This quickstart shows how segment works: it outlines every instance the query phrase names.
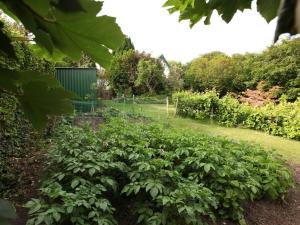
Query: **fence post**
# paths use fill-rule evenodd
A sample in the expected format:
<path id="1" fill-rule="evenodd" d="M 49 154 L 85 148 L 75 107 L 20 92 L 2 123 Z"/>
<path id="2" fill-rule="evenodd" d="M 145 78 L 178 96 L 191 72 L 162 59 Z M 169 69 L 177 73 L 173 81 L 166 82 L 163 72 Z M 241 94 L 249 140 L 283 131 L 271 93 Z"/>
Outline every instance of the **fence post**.
<path id="1" fill-rule="evenodd" d="M 135 108 L 134 102 L 135 104 L 135 95 L 133 93 L 132 100 L 132 110 L 133 114 L 135 113 L 134 106 Z"/>
<path id="2" fill-rule="evenodd" d="M 179 100 L 177 96 L 176 100 L 175 109 L 175 117 L 177 114 L 178 106 L 178 102 Z"/>
<path id="3" fill-rule="evenodd" d="M 167 119 L 169 116 L 169 97 L 167 97 L 166 100 L 166 107 L 167 115 Z"/>
<path id="4" fill-rule="evenodd" d="M 125 113 L 126 115 L 125 108 L 126 101 L 125 96 L 125 92 L 123 95 L 123 116 L 125 119 Z"/>

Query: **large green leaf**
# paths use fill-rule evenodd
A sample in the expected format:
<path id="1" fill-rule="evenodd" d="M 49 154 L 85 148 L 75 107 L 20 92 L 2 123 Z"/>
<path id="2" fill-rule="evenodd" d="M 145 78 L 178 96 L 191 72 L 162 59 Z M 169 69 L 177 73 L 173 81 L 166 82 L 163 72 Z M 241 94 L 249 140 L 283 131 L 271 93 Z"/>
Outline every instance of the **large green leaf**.
<path id="1" fill-rule="evenodd" d="M 20 74 L 17 72 L 5 69 L 0 68 L 0 89 L 8 91 L 13 93 L 17 92 L 17 83 L 20 79 Z"/>
<path id="2" fill-rule="evenodd" d="M 48 116 L 59 115 L 69 113 L 73 111 L 73 106 L 70 100 L 74 95 L 70 93 L 65 91 L 62 87 L 53 88 L 49 88 L 46 82 L 38 81 L 34 81 L 26 84 L 22 87 L 24 94 L 21 96 L 19 98 L 23 108 L 26 116 L 31 121 L 35 128 L 40 129 L 44 128 L 47 122 Z"/>
<path id="3" fill-rule="evenodd" d="M 34 34 L 36 42 L 41 48 L 35 48 L 40 55 L 60 59 L 63 55 L 67 55 L 75 60 L 79 60 L 83 52 L 91 57 L 102 66 L 106 68 L 110 66 L 112 56 L 111 52 L 119 48 L 122 44 L 124 40 L 124 36 L 120 28 L 116 23 L 115 18 L 107 16 L 96 17 L 102 8 L 102 2 L 89 0 L 0 0 L 0 9 L 15 19 L 22 22 L 25 27 Z M 13 93 L 20 101 L 24 109 L 26 115 L 36 128 L 42 128 L 46 123 L 48 116 L 61 114 L 72 111 L 73 107 L 70 101 L 71 94 L 64 91 L 53 77 L 49 76 L 45 76 L 35 72 L 29 71 L 22 72 L 0 69 L 0 88 Z M 0 26 L 0 52 L 7 55 L 11 55 L 15 52 L 10 44 L 10 40 L 2 31 Z"/>
<path id="4" fill-rule="evenodd" d="M 50 0 L 23 0 L 24 3 L 33 10 L 39 15 L 45 17 L 47 16 L 50 8 Z"/>
<path id="5" fill-rule="evenodd" d="M 204 19 L 204 24 L 209 24 L 211 15 L 215 9 L 225 22 L 229 23 L 232 19 L 235 14 L 238 10 L 242 11 L 245 9 L 251 9 L 251 3 L 255 0 L 208 0 L 210 1 L 202 0 L 168 0 L 164 5 L 170 13 L 178 12 L 180 13 L 179 20 L 190 20 L 191 27 L 202 19 Z M 276 16 L 280 1 L 281 0 L 257 0 L 257 7 L 259 12 L 268 22 L 275 18 Z"/>
<path id="6" fill-rule="evenodd" d="M 267 22 L 269 22 L 276 17 L 280 3 L 280 0 L 258 0 L 257 3 L 257 9 L 260 14 L 265 18 Z"/>
<path id="7" fill-rule="evenodd" d="M 24 0 L 26 4 L 22 3 L 18 0 L 5 1 L 8 8 L 18 16 L 28 30 L 32 31 L 36 38 L 37 43 L 47 49 L 51 55 L 55 48 L 75 60 L 79 60 L 83 52 L 90 56 L 102 66 L 106 68 L 110 66 L 111 57 L 111 52 L 119 48 L 122 44 L 124 40 L 124 36 L 121 30 L 115 21 L 115 18 L 107 16 L 95 16 L 102 10 L 102 2 L 98 2 L 89 0 L 77 0 L 72 4 L 67 0 L 53 1 L 47 0 L 43 3 L 36 4 L 36 1 L 30 0 Z M 45 10 L 50 3 L 51 10 Z"/>
<path id="8" fill-rule="evenodd" d="M 73 106 L 70 100 L 78 97 L 75 94 L 65 91 L 60 84 L 55 78 L 54 76 L 43 74 L 33 71 L 25 71 L 21 72 L 13 71 L 5 69 L 0 69 L 0 89 L 3 89 L 12 93 L 18 98 L 24 110 L 26 116 L 31 122 L 35 128 L 40 129 L 45 127 L 47 122 L 48 116 L 59 115 L 65 114 L 73 112 Z"/>
<path id="9" fill-rule="evenodd" d="M 80 3 L 80 0 L 56 0 L 53 2 L 55 2 L 54 4 L 55 6 L 63 11 L 68 12 L 74 12 L 83 11 L 83 9 Z"/>
<path id="10" fill-rule="evenodd" d="M 0 54 L 4 55 L 5 56 L 11 57 L 15 57 L 15 51 L 10 39 L 5 33 L 3 30 L 4 29 L 4 25 L 3 22 L 0 21 L 0 44 L 1 42 L 0 49 Z"/>
<path id="11" fill-rule="evenodd" d="M 230 22 L 235 14 L 238 10 L 242 11 L 245 9 L 250 9 L 251 7 L 251 0 L 212 0 L 208 3 L 210 4 L 210 9 L 212 10 L 217 9 L 218 12 L 221 16 L 224 21 L 228 23 Z"/>

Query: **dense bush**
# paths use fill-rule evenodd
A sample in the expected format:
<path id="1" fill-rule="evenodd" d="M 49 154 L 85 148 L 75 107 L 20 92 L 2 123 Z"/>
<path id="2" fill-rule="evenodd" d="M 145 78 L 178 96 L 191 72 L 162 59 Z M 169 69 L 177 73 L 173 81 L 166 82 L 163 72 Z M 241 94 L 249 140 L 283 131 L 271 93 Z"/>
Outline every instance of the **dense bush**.
<path id="1" fill-rule="evenodd" d="M 233 81 L 235 78 L 236 71 L 235 66 L 232 59 L 228 56 L 223 53 L 219 52 L 212 52 L 199 57 L 193 60 L 188 67 L 185 76 L 185 86 L 195 91 L 203 91 L 207 89 L 212 90 L 210 89 L 215 89 L 223 95 L 234 90 Z"/>
<path id="2" fill-rule="evenodd" d="M 300 94 L 300 76 L 299 72 L 300 66 L 300 39 L 294 39 L 296 40 L 287 41 L 279 45 L 273 45 L 261 53 L 257 54 L 236 54 L 230 57 L 220 52 L 214 52 L 203 55 L 193 60 L 189 63 L 185 72 L 184 73 L 184 85 L 185 89 L 201 92 L 216 89 L 222 97 L 229 92 L 239 93 L 247 89 L 255 89 L 258 84 L 264 81 L 265 85 L 265 92 L 274 86 L 278 86 L 282 87 L 281 94 L 286 94 L 289 101 L 295 101 Z"/>
<path id="3" fill-rule="evenodd" d="M 111 68 L 106 72 L 106 77 L 108 78 L 110 86 L 116 94 L 123 94 L 128 95 L 133 94 L 137 95 L 146 94 L 150 93 L 151 94 L 161 93 L 166 90 L 166 86 L 165 79 L 163 73 L 163 68 L 160 60 L 152 57 L 151 55 L 143 52 L 141 53 L 132 49 L 118 52 L 114 55 L 112 62 Z"/>
<path id="4" fill-rule="evenodd" d="M 249 105 L 239 103 L 239 101 L 233 97 L 227 96 L 220 98 L 216 92 L 210 91 L 211 92 L 202 93 L 180 92 L 173 95 L 174 100 L 178 98 L 178 104 L 177 113 L 180 115 L 203 120 L 212 118 L 222 125 L 231 126 L 240 126 L 257 130 L 260 130 L 274 135 L 281 136 L 297 140 L 300 140 L 300 99 L 293 103 L 289 103 L 284 100 L 277 105 L 270 103 L 262 107 L 253 107 Z"/>
<path id="5" fill-rule="evenodd" d="M 278 156 L 271 152 L 264 151 L 260 147 L 243 143 L 237 143 L 225 139 L 170 131 L 152 124 L 142 125 L 117 119 L 113 119 L 96 133 L 89 128 L 82 128 L 63 125 L 58 129 L 50 155 L 51 160 L 47 178 L 43 183 L 40 193 L 40 199 L 34 199 L 27 204 L 30 209 L 31 218 L 27 224 L 90 224 L 116 224 L 120 221 L 126 221 L 132 224 L 167 225 L 190 224 L 202 224 L 203 219 L 230 218 L 244 224 L 242 205 L 246 202 L 264 197 L 275 199 L 283 196 L 292 184 L 292 176 L 285 164 Z"/>
<path id="6" fill-rule="evenodd" d="M 21 110 L 16 99 L 12 96 L 6 93 L 0 91 L 0 196 L 2 197 L 7 196 L 13 192 L 13 188 L 18 182 L 18 176 L 20 172 L 13 168 L 8 163 L 10 157 L 22 157 L 26 153 L 30 151 L 32 147 L 36 144 L 35 142 L 38 136 L 33 130 L 29 122 L 25 120 L 24 115 Z"/>
<path id="7" fill-rule="evenodd" d="M 17 178 L 16 174 L 21 171 L 16 171 L 8 166 L 8 157 L 15 156 L 21 156 L 30 151 L 32 146 L 35 144 L 37 136 L 33 130 L 31 124 L 26 120 L 22 109 L 16 97 L 12 94 L 0 89 L 0 196 L 2 196 L 9 191 L 13 192 L 13 185 L 17 183 Z M 19 71 L 23 71 L 27 70 L 43 72 L 49 74 L 54 74 L 54 64 L 40 58 L 34 54 L 28 41 L 22 41 L 27 39 L 25 35 L 26 32 L 24 28 L 20 27 L 16 24 L 12 24 L 5 22 L 5 31 L 9 36 L 16 37 L 21 37 L 12 42 L 16 54 L 16 58 L 10 58 L 0 54 L 0 67 L 2 68 Z"/>

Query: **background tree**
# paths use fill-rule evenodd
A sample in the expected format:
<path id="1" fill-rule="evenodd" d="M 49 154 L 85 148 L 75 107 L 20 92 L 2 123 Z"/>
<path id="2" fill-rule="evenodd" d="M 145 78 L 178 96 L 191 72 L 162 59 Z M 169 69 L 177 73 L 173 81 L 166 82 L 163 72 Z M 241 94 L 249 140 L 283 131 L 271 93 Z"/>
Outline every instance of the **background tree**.
<path id="1" fill-rule="evenodd" d="M 122 44 L 114 53 L 115 54 L 121 53 L 125 51 L 134 50 L 135 50 L 134 44 L 133 43 L 130 37 L 128 36 L 126 36 Z"/>
<path id="2" fill-rule="evenodd" d="M 137 77 L 137 68 L 139 61 L 142 56 L 142 55 L 137 52 L 133 50 L 127 50 L 129 51 L 125 51 L 118 53 L 114 56 L 110 70 L 107 71 L 111 87 L 116 93 L 122 94 L 126 93 L 128 94 L 135 93 L 134 84 Z"/>
<path id="3" fill-rule="evenodd" d="M 235 75 L 233 79 L 233 86 L 234 92 L 241 92 L 247 89 L 255 89 L 257 84 L 258 83 L 253 80 L 253 75 L 252 71 L 254 66 L 259 62 L 259 60 L 260 54 L 247 53 L 245 54 L 235 54 L 232 56 L 232 60 L 235 68 Z"/>
<path id="4" fill-rule="evenodd" d="M 164 71 L 163 67 L 161 63 L 158 59 L 148 58 L 150 59 L 141 59 L 139 62 L 137 70 L 137 78 L 135 82 L 135 86 L 139 87 L 143 86 L 147 88 L 147 91 L 151 94 L 157 93 L 160 91 L 164 90 Z"/>
<path id="5" fill-rule="evenodd" d="M 167 79 L 167 81 L 168 89 L 173 92 L 174 92 L 182 90 L 182 89 L 184 85 L 184 79 L 185 67 L 182 63 L 173 61 L 171 61 L 170 63 L 169 61 L 170 69 L 170 73 Z"/>
<path id="6" fill-rule="evenodd" d="M 233 91 L 233 81 L 235 73 L 235 69 L 234 64 L 230 57 L 220 52 L 211 52 L 213 53 L 206 54 L 192 61 L 187 70 L 185 79 L 187 87 L 195 91 L 202 91 L 216 89 L 221 95 L 225 95 L 228 92 Z"/>
<path id="7" fill-rule="evenodd" d="M 300 39 L 294 39 L 296 40 L 287 41 L 282 44 L 273 46 L 264 51 L 260 56 L 258 61 L 252 66 L 252 75 L 255 83 L 257 83 L 262 80 L 266 81 L 266 90 L 273 86 L 277 85 L 283 88 L 283 93 L 287 94 L 289 100 L 295 100 L 299 96 L 300 92 Z"/>

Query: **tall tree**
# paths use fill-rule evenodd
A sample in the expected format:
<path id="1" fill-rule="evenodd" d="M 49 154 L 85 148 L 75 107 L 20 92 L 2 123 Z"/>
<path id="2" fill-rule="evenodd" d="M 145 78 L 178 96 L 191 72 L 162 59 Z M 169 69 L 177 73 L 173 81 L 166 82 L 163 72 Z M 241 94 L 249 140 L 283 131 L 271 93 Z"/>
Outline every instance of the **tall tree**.
<path id="1" fill-rule="evenodd" d="M 215 89 L 222 95 L 233 90 L 233 81 L 235 73 L 235 68 L 231 58 L 223 53 L 219 52 L 213 52 L 202 56 L 192 61 L 186 73 L 186 81 L 187 85 L 190 85 L 190 88 L 197 91 L 204 91 L 207 89 L 212 90 L 210 89 Z"/>
<path id="2" fill-rule="evenodd" d="M 139 87 L 141 86 L 145 86 L 150 94 L 153 94 L 163 89 L 164 85 L 164 75 L 163 77 L 164 70 L 162 65 L 160 61 L 156 59 L 150 58 L 148 59 L 141 59 L 139 62 L 137 72 L 137 79 L 135 82 L 135 86 Z"/>
<path id="3" fill-rule="evenodd" d="M 111 87 L 117 93 L 122 94 L 126 93 L 127 94 L 135 93 L 134 88 L 134 83 L 137 77 L 137 68 L 139 61 L 141 57 L 141 54 L 133 50 L 127 50 L 129 51 L 120 52 L 116 54 L 113 58 L 112 63 L 110 70 L 107 71 Z"/>
<path id="4" fill-rule="evenodd" d="M 167 82 L 170 90 L 173 91 L 178 91 L 182 89 L 184 84 L 184 78 L 185 68 L 183 64 L 179 62 L 172 61 L 170 62 L 169 63 L 170 69 L 170 73 L 167 79 Z"/>
<path id="5" fill-rule="evenodd" d="M 114 53 L 115 54 L 121 53 L 125 51 L 134 50 L 135 50 L 134 44 L 133 43 L 130 37 L 128 36 L 126 36 L 123 43 L 122 44 Z"/>

